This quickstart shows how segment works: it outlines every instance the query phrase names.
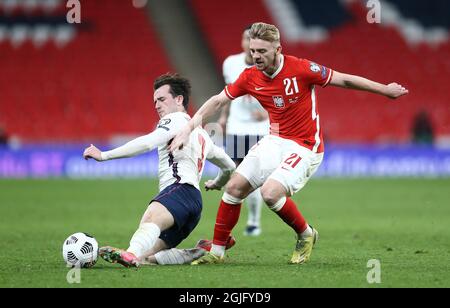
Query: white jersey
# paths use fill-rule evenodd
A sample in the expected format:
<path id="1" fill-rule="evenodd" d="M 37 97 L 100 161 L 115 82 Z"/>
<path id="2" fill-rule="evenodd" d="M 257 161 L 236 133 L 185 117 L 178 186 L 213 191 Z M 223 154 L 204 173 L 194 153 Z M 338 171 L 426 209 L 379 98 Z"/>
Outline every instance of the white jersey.
<path id="1" fill-rule="evenodd" d="M 227 133 L 233 135 L 256 135 L 263 136 L 269 134 L 269 119 L 262 121 L 257 121 L 253 116 L 253 112 L 258 111 L 264 111 L 263 107 L 260 104 L 255 98 L 249 95 L 245 95 L 235 99 L 231 104 L 227 125 Z M 252 66 L 246 64 L 245 59 L 245 53 L 241 53 L 239 54 L 230 56 L 223 62 L 223 73 L 226 84 L 230 84 L 237 80 L 240 74 L 247 68 Z"/>
<path id="2" fill-rule="evenodd" d="M 189 115 L 183 112 L 176 112 L 168 115 L 161 119 L 158 124 L 156 129 L 148 135 L 137 138 L 120 147 L 110 151 L 102 152 L 102 160 L 106 160 L 134 156 L 151 150 L 158 147 L 159 163 L 159 187 L 160 191 L 175 183 L 184 183 L 192 185 L 200 190 L 199 184 L 203 171 L 206 158 L 221 169 L 215 180 L 217 186 L 221 187 L 225 185 L 236 166 L 229 156 L 225 154 L 224 150 L 214 145 L 206 131 L 201 128 L 196 128 L 191 134 L 188 144 L 181 150 L 177 151 L 173 154 L 168 151 L 168 146 L 177 133 L 187 124 L 190 119 Z"/>

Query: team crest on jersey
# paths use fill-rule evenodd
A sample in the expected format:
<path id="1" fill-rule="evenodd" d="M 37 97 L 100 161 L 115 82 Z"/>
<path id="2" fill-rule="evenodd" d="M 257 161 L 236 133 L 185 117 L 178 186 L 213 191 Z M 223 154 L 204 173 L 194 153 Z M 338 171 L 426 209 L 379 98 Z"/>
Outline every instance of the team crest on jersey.
<path id="1" fill-rule="evenodd" d="M 272 96 L 274 103 L 275 107 L 278 108 L 284 108 L 285 106 L 285 104 L 282 96 Z"/>
<path id="2" fill-rule="evenodd" d="M 310 68 L 311 71 L 315 73 L 320 72 L 320 70 L 321 70 L 319 65 L 315 63 L 311 63 Z"/>

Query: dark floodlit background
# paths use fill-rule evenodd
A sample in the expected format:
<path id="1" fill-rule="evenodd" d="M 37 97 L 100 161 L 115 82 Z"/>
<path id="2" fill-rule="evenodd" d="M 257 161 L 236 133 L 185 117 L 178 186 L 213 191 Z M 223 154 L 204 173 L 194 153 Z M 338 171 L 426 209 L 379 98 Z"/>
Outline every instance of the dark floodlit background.
<path id="1" fill-rule="evenodd" d="M 66 16 L 71 9 L 64 0 L 0 0 L 0 140 L 3 145 L 0 150 L 0 178 L 45 177 L 140 177 L 155 176 L 156 169 L 155 153 L 133 159 L 99 164 L 82 161 L 81 154 L 85 146 L 93 142 L 106 149 L 153 130 L 158 120 L 152 101 L 152 83 L 154 78 L 166 72 L 178 72 L 190 78 L 193 84 L 192 113 L 208 98 L 224 88 L 220 65 L 228 55 L 241 52 L 240 41 L 242 30 L 252 22 L 261 21 L 276 24 L 281 31 L 284 53 L 306 58 L 342 72 L 361 75 L 383 83 L 398 82 L 410 89 L 410 95 L 395 101 L 366 93 L 329 87 L 318 92 L 322 128 L 326 139 L 327 156 L 317 176 L 339 177 L 380 176 L 450 177 L 450 97 L 447 89 L 450 79 L 449 2 L 444 0 L 413 1 L 401 0 L 381 1 L 381 23 L 369 23 L 366 16 L 375 17 L 376 8 L 367 5 L 368 1 L 234 0 L 223 1 L 195 0 L 182 1 L 104 0 L 81 1 L 81 24 L 68 24 Z"/>

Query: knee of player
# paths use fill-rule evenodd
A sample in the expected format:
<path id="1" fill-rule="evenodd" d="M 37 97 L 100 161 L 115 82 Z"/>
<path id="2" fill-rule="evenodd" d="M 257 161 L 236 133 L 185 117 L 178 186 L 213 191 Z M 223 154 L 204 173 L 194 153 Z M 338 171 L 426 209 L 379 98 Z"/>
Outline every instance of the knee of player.
<path id="1" fill-rule="evenodd" d="M 246 193 L 238 183 L 231 181 L 227 184 L 226 189 L 226 193 L 236 198 L 243 199 L 247 198 Z"/>
<path id="2" fill-rule="evenodd" d="M 152 202 L 148 207 L 141 220 L 140 224 L 147 223 L 152 223 L 158 226 L 162 230 L 166 229 L 170 227 L 174 224 L 174 218 L 167 208 L 161 204 L 157 202 Z"/>
<path id="3" fill-rule="evenodd" d="M 285 194 L 281 194 L 281 193 L 273 189 L 269 186 L 263 186 L 261 189 L 261 194 L 264 201 L 268 206 L 272 206 L 276 204 L 278 201 L 284 197 L 285 197 Z"/>
<path id="4" fill-rule="evenodd" d="M 143 215 L 141 219 L 141 223 L 142 223 L 149 222 L 147 221 L 151 220 L 151 217 L 152 213 L 150 209 L 151 205 L 149 205 Z"/>

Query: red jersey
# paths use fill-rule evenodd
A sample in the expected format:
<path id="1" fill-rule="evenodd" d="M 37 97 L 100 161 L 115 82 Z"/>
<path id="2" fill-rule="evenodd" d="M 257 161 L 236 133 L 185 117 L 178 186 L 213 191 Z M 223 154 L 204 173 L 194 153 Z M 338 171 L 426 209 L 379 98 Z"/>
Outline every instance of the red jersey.
<path id="1" fill-rule="evenodd" d="M 225 87 L 225 94 L 232 100 L 240 96 L 248 94 L 256 98 L 269 114 L 270 122 L 270 133 L 286 139 L 292 140 L 314 152 L 320 153 L 324 151 L 323 141 L 318 110 L 318 105 L 315 90 L 315 84 L 324 87 L 330 82 L 333 72 L 332 70 L 305 59 L 301 59 L 291 56 L 283 55 L 279 69 L 271 76 L 253 67 L 245 69 L 235 82 Z"/>

